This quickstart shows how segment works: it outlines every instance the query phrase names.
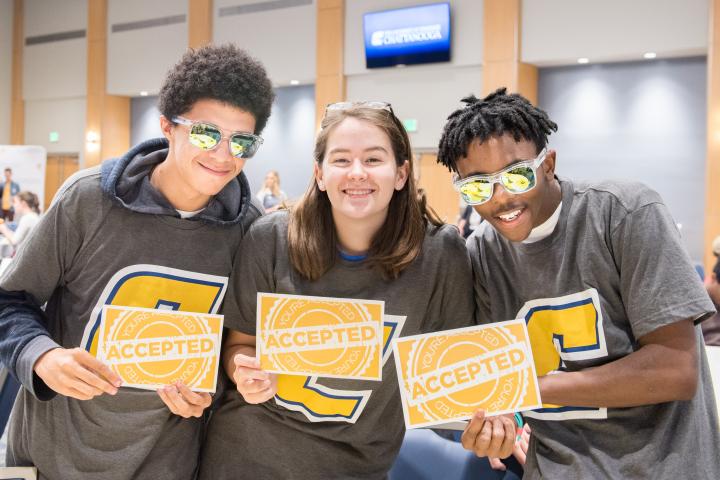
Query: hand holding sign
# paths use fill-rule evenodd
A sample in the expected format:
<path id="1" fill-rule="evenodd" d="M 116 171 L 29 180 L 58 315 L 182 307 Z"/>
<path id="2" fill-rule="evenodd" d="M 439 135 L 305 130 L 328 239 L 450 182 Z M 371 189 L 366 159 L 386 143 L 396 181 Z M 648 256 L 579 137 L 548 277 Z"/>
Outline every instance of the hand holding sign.
<path id="1" fill-rule="evenodd" d="M 516 437 L 516 429 L 514 420 L 511 415 L 504 415 L 493 417 L 486 417 L 483 411 L 481 410 L 474 414 L 471 420 L 462 435 L 461 442 L 464 448 L 474 452 L 479 458 L 484 456 L 506 458 L 512 453 Z"/>
<path id="2" fill-rule="evenodd" d="M 211 396 L 207 393 L 197 393 L 192 391 L 181 382 L 176 382 L 175 384 L 166 386 L 158 390 L 158 394 L 172 413 L 185 418 L 195 417 L 197 418 L 201 417 L 205 408 L 209 407 L 211 403 Z"/>
<path id="3" fill-rule="evenodd" d="M 42 379 L 49 388 L 62 395 L 81 400 L 88 400 L 104 393 L 113 395 L 117 393 L 117 389 L 122 383 L 121 378 L 106 365 L 81 348 L 68 349 L 62 348 L 55 348 L 43 354 L 36 362 L 34 368 L 35 373 Z"/>
<path id="4" fill-rule="evenodd" d="M 273 397 L 277 391 L 277 375 L 265 371 L 260 368 L 260 363 L 257 358 L 237 353 L 234 357 L 235 370 L 233 374 L 233 380 L 236 382 L 238 391 L 248 403 L 255 404 L 262 403 Z"/>

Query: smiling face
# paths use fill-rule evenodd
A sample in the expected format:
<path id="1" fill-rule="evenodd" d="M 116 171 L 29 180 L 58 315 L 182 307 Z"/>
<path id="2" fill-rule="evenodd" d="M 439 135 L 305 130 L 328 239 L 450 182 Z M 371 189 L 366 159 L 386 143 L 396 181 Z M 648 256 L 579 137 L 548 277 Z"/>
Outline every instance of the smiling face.
<path id="1" fill-rule="evenodd" d="M 164 117 L 161 117 L 161 128 L 170 144 L 168 156 L 155 172 L 164 178 L 158 182 L 158 187 L 175 208 L 183 210 L 194 210 L 204 207 L 212 196 L 216 195 L 234 178 L 240 173 L 247 159 L 232 157 L 226 136 L 235 132 L 253 133 L 255 129 L 255 117 L 250 113 L 215 100 L 204 99 L 196 102 L 191 109 L 181 116 L 193 121 L 202 121 L 216 125 L 222 130 L 223 138 L 216 149 L 205 151 L 189 143 L 189 126 L 174 124 Z"/>
<path id="2" fill-rule="evenodd" d="M 502 235 L 511 241 L 518 242 L 525 240 L 533 228 L 539 226 L 549 218 L 557 207 L 561 199 L 560 186 L 554 177 L 555 151 L 550 150 L 542 164 L 538 167 L 536 175 L 536 186 L 528 192 L 520 194 L 513 194 L 506 191 L 501 184 L 495 184 L 493 195 L 487 202 L 474 206 L 475 210 Z M 456 163 L 459 175 L 463 178 L 479 174 L 493 174 L 521 161 L 533 160 L 538 154 L 535 144 L 528 140 L 515 141 L 511 134 L 498 137 L 491 137 L 483 143 L 475 140 L 468 147 L 467 156 L 459 158 Z"/>
<path id="3" fill-rule="evenodd" d="M 365 222 L 372 228 L 379 228 L 383 223 L 387 215 L 390 202 L 396 190 L 401 190 L 407 179 L 408 166 L 406 161 L 398 167 L 390 140 L 382 129 L 364 120 L 348 116 L 338 124 L 328 136 L 325 152 L 321 165 L 315 164 L 315 177 L 319 188 L 326 192 L 330 201 L 335 222 L 339 226 L 346 220 Z"/>

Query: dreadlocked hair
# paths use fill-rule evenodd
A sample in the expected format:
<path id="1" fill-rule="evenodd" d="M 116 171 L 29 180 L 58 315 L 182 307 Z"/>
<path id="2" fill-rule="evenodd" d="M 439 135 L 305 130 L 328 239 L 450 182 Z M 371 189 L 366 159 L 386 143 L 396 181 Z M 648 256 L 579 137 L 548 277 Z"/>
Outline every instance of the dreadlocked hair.
<path id="1" fill-rule="evenodd" d="M 466 105 L 450 114 L 439 143 L 438 162 L 445 166 L 452 172 L 457 172 L 456 160 L 466 156 L 469 144 L 477 138 L 481 144 L 491 137 L 512 134 L 515 141 L 527 140 L 534 142 L 538 153 L 546 146 L 548 135 L 557 130 L 557 124 L 550 120 L 546 112 L 534 106 L 524 97 L 518 94 L 507 94 L 507 89 L 503 86 L 481 100 L 473 95 L 461 99 Z"/>

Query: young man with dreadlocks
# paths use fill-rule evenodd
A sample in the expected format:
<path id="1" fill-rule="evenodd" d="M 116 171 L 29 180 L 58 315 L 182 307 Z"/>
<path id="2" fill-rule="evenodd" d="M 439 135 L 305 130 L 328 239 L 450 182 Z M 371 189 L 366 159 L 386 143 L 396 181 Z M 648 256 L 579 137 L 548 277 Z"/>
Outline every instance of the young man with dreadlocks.
<path id="1" fill-rule="evenodd" d="M 720 478 L 718 419 L 699 324 L 715 311 L 696 274 L 669 213 L 658 194 L 640 183 L 601 182 L 589 183 L 572 182 L 555 176 L 556 152 L 547 148 L 547 136 L 558 128 L 544 112 L 519 95 L 508 95 L 504 87 L 480 100 L 472 96 L 462 100 L 468 105 L 450 114 L 439 145 L 439 161 L 455 173 L 454 185 L 486 221 L 467 241 L 473 264 L 478 320 L 484 323 L 524 317 L 530 334 L 544 408 L 526 414 L 532 430 L 524 478 Z"/>

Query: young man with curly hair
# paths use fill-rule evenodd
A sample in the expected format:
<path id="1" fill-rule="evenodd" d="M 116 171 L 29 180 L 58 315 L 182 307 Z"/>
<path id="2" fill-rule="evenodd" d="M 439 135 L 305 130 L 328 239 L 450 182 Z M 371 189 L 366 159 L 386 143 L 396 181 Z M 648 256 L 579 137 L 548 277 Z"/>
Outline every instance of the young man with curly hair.
<path id="1" fill-rule="evenodd" d="M 465 106 L 450 115 L 440 142 L 439 161 L 456 174 L 454 185 L 486 221 L 466 242 L 472 258 L 476 303 L 481 323 L 524 317 L 528 327 L 544 408 L 526 414 L 532 432 L 523 479 L 637 479 L 720 478 L 718 421 L 708 365 L 699 324 L 715 311 L 683 246 L 676 225 L 659 195 L 641 183 L 598 181 L 589 184 L 556 177 L 556 152 L 547 146 L 547 137 L 558 127 L 546 114 L 521 96 L 500 89 L 483 99 L 467 97 Z"/>
<path id="2" fill-rule="evenodd" d="M 119 377 L 95 357 L 101 308 L 107 304 L 216 313 L 225 292 L 233 258 L 249 224 L 261 214 L 242 169 L 263 140 L 258 136 L 266 125 L 274 97 L 271 83 L 262 65 L 235 46 L 209 46 L 187 52 L 168 74 L 159 95 L 160 124 L 164 137 L 143 142 L 122 156 L 72 176 L 63 187 L 0 281 L 0 359 L 24 387 L 16 400 L 10 424 L 8 466 L 37 466 L 41 478 L 164 479 L 193 479 L 201 440 L 203 410 L 211 403 L 209 394 L 192 392 L 180 382 L 155 392 L 122 388 Z"/>

